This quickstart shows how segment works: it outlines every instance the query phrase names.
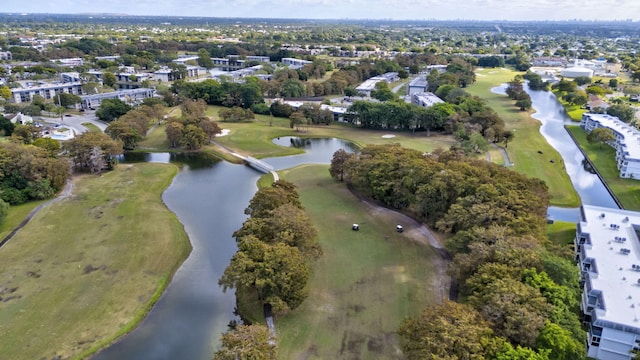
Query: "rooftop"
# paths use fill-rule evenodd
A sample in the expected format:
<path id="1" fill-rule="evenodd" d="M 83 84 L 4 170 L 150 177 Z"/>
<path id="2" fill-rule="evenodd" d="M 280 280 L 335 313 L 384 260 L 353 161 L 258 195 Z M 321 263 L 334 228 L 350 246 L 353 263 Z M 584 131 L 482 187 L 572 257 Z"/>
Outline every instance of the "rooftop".
<path id="1" fill-rule="evenodd" d="M 605 307 L 605 311 L 597 311 L 598 319 L 617 323 L 640 329 L 640 244 L 637 233 L 640 229 L 640 212 L 600 207 L 587 205 L 582 205 L 582 212 L 585 220 L 579 223 L 582 233 L 589 233 L 590 237 L 591 248 L 583 246 L 586 257 L 594 259 L 597 264 L 597 276 L 590 276 L 591 288 L 602 292 Z"/>
<path id="2" fill-rule="evenodd" d="M 640 161 L 640 132 L 631 126 L 618 119 L 617 117 L 606 114 L 595 114 L 589 113 L 584 115 L 587 116 L 593 120 L 598 122 L 600 126 L 609 128 L 621 136 L 623 137 L 619 142 L 626 154 L 625 158 L 630 159 L 635 159 Z"/>

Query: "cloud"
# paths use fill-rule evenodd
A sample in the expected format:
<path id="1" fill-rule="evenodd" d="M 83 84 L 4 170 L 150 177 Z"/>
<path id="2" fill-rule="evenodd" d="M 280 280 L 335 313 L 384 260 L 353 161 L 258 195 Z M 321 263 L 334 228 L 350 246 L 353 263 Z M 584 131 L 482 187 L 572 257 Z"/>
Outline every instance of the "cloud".
<path id="1" fill-rule="evenodd" d="M 108 13 L 126 13 L 134 15 L 213 16 L 244 17 L 333 18 L 382 18 L 415 19 L 433 18 L 446 19 L 476 19 L 480 20 L 501 19 L 520 20 L 571 19 L 575 18 L 608 20 L 633 18 L 640 21 L 640 1 L 620 0 L 583 0 L 579 2 L 568 2 L 553 0 L 343 0 L 181 0 L 100 0 L 39 0 L 23 1 L 3 0 L 3 12 L 44 12 L 67 13 L 99 12 Z"/>

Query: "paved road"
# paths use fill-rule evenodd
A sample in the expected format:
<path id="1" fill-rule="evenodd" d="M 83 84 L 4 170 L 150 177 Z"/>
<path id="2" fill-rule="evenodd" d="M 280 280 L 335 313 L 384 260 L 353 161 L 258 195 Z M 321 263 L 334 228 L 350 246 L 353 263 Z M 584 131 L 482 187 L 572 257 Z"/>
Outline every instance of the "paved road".
<path id="1" fill-rule="evenodd" d="M 89 130 L 81 124 L 84 123 L 90 123 L 95 125 L 103 131 L 107 128 L 107 124 L 99 120 L 95 115 L 95 111 L 88 111 L 78 115 L 64 116 L 62 119 L 57 117 L 55 118 L 43 117 L 42 120 L 49 123 L 59 124 L 69 128 L 73 129 L 76 134 L 80 134 Z"/>

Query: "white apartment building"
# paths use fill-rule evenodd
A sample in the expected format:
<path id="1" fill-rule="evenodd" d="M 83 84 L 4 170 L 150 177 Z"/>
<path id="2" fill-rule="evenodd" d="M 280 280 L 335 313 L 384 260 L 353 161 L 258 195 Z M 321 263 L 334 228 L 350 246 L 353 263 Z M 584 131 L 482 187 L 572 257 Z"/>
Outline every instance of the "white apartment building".
<path id="1" fill-rule="evenodd" d="M 619 176 L 622 178 L 640 179 L 640 131 L 613 116 L 605 114 L 599 114 L 587 113 L 582 116 L 580 126 L 589 134 L 593 129 L 601 127 L 612 129 L 615 139 L 610 145 L 616 149 L 616 156 L 615 160 L 619 171 Z"/>
<path id="2" fill-rule="evenodd" d="M 81 96 L 81 108 L 86 109 L 100 106 L 102 100 L 107 99 L 112 99 L 116 98 L 126 102 L 126 103 L 131 104 L 141 103 L 144 99 L 154 97 L 156 93 L 155 89 L 143 88 L 138 88 L 134 89 L 122 90 L 112 92 Z"/>
<path id="3" fill-rule="evenodd" d="M 640 348 L 640 244 L 638 235 L 640 230 L 640 212 L 582 205 L 574 242 L 577 262 L 581 272 L 581 281 L 584 285 L 580 307 L 584 323 L 587 327 L 587 355 L 592 358 L 602 360 L 630 360 L 636 356 L 630 351 Z"/>
<path id="4" fill-rule="evenodd" d="M 427 108 L 436 104 L 440 103 L 444 103 L 444 101 L 434 94 L 430 92 L 423 92 L 421 93 L 417 93 L 412 96 L 412 103 Z"/>
<path id="5" fill-rule="evenodd" d="M 387 73 L 372 77 L 366 80 L 355 88 L 356 91 L 363 94 L 367 96 L 371 96 L 371 92 L 375 90 L 375 87 L 378 82 L 384 81 L 388 83 L 396 82 L 400 79 L 397 72 L 389 72 Z"/>
<path id="6" fill-rule="evenodd" d="M 314 62 L 305 60 L 293 58 L 282 58 L 281 62 L 285 65 L 291 68 L 300 68 L 308 64 L 312 64 Z"/>
<path id="7" fill-rule="evenodd" d="M 81 82 L 54 83 L 34 82 L 25 81 L 20 83 L 21 87 L 11 89 L 12 93 L 12 99 L 14 103 L 20 103 L 31 102 L 34 96 L 38 95 L 42 96 L 46 99 L 52 99 L 55 95 L 63 92 L 75 95 L 83 95 Z"/>

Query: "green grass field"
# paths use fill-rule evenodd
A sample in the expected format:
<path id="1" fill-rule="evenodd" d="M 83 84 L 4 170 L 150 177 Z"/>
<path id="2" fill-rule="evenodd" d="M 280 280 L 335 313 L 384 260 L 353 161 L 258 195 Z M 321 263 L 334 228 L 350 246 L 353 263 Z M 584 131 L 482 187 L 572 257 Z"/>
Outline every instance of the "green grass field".
<path id="1" fill-rule="evenodd" d="M 181 223 L 162 203 L 161 195 L 177 173 L 176 166 L 160 164 L 119 165 L 115 171 L 98 176 L 82 176 L 74 180 L 73 196 L 51 204 L 44 208 L 0 250 L 0 341 L 0 358 L 16 360 L 25 359 L 83 358 L 129 331 L 141 320 L 166 287 L 174 272 L 190 252 L 190 245 Z M 23 215 L 28 211 L 26 207 L 19 210 Z"/>
<path id="2" fill-rule="evenodd" d="M 620 178 L 615 159 L 615 150 L 608 145 L 590 144 L 586 139 L 587 134 L 578 126 L 568 126 L 567 128 L 574 137 L 580 146 L 594 165 L 612 191 L 620 201 L 626 210 L 640 211 L 640 181 L 638 180 Z"/>
<path id="3" fill-rule="evenodd" d="M 434 264 L 439 258 L 430 247 L 412 240 L 407 233 L 399 234 L 394 231 L 397 220 L 394 215 L 372 209 L 348 191 L 344 183 L 337 183 L 330 178 L 327 166 L 308 165 L 283 172 L 283 178 L 296 184 L 302 201 L 319 232 L 319 237 L 324 253 L 314 265 L 309 287 L 310 296 L 299 308 L 276 320 L 280 359 L 390 359 L 401 358 L 395 332 L 404 317 L 418 314 L 422 309 L 435 301 Z M 360 224 L 360 232 L 351 231 L 352 222 Z"/>
<path id="4" fill-rule="evenodd" d="M 569 247 L 573 248 L 573 240 L 576 234 L 576 223 L 570 222 L 555 221 L 553 224 L 547 225 L 546 234 L 549 239 L 554 245 L 565 248 Z"/>
<path id="5" fill-rule="evenodd" d="M 589 110 L 585 109 L 578 105 L 574 105 L 570 104 L 562 99 L 562 95 L 557 91 L 553 91 L 556 95 L 557 100 L 561 103 L 565 110 L 567 114 L 573 121 L 580 122 L 582 118 L 582 115 Z"/>
<path id="6" fill-rule="evenodd" d="M 300 154 L 302 150 L 293 148 L 283 147 L 273 144 L 272 139 L 283 136 L 295 136 L 320 138 L 325 137 L 333 137 L 348 140 L 362 147 L 369 144 L 390 144 L 399 143 L 405 147 L 416 149 L 420 151 L 429 152 L 437 148 L 447 149 L 456 142 L 452 137 L 433 134 L 429 137 L 425 133 L 395 132 L 368 130 L 353 127 L 347 124 L 317 125 L 302 128 L 301 132 L 297 132 L 290 128 L 288 119 L 274 117 L 262 115 L 256 115 L 255 121 L 238 123 L 218 122 L 221 128 L 230 130 L 229 135 L 215 138 L 216 142 L 238 153 L 260 158 Z M 139 150 L 164 151 L 169 150 L 164 128 L 162 125 L 154 129 L 139 145 Z M 209 106 L 206 113 L 215 121 L 219 121 L 217 113 L 223 107 L 217 106 Z M 209 152 L 219 152 L 220 156 L 225 156 L 213 146 L 203 148 Z M 387 134 L 394 134 L 394 138 L 382 138 Z"/>
<path id="7" fill-rule="evenodd" d="M 541 179 L 548 185 L 551 196 L 551 204 L 556 206 L 567 207 L 579 206 L 580 202 L 579 198 L 573 187 L 569 177 L 563 169 L 563 162 L 561 156 L 551 147 L 540 133 L 540 122 L 532 118 L 529 113 L 520 111 L 514 106 L 514 102 L 506 96 L 492 93 L 491 88 L 510 81 L 518 72 L 506 69 L 477 69 L 477 82 L 464 90 L 487 101 L 488 105 L 497 112 L 505 122 L 507 130 L 512 130 L 515 135 L 513 141 L 508 144 L 507 149 L 511 160 L 514 164 L 513 170 Z M 539 150 L 544 152 L 544 160 L 540 160 L 540 156 L 531 156 Z M 554 160 L 553 164 L 548 160 Z"/>

